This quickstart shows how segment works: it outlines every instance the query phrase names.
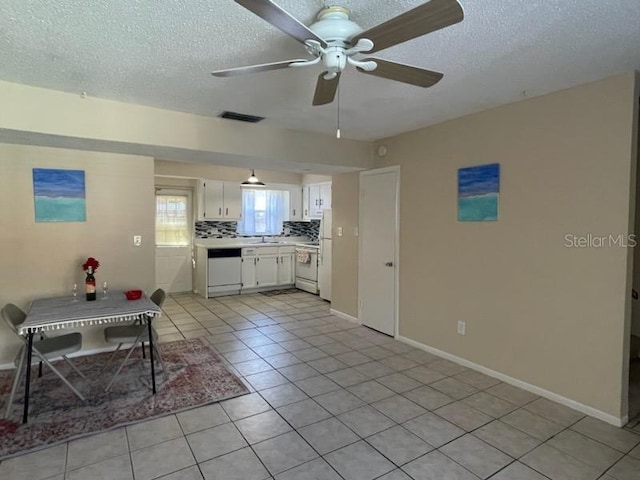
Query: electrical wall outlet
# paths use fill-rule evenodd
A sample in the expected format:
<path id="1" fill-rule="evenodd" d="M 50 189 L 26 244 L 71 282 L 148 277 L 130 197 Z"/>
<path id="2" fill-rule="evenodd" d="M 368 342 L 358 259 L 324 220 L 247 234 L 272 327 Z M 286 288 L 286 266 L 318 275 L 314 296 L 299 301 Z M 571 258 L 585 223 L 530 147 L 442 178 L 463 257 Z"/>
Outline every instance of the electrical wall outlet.
<path id="1" fill-rule="evenodd" d="M 343 235 L 343 227 L 337 227 L 337 233 L 338 237 L 342 237 Z"/>
<path id="2" fill-rule="evenodd" d="M 133 242 L 134 246 L 138 247 L 141 246 L 142 242 L 142 236 L 140 235 L 134 235 L 133 238 Z"/>
<path id="3" fill-rule="evenodd" d="M 464 321 L 458 321 L 457 324 L 457 333 L 460 335 L 465 335 L 466 333 L 466 322 Z"/>

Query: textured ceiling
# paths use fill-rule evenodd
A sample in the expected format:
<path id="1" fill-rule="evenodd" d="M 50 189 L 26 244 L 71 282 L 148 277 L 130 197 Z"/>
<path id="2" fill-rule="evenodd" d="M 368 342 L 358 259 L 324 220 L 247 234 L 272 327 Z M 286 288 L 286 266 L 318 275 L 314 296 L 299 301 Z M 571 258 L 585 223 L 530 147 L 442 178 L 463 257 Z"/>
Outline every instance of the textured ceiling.
<path id="1" fill-rule="evenodd" d="M 320 107 L 310 106 L 320 67 L 282 70 L 229 79 L 211 77 L 210 71 L 222 68 L 306 57 L 302 46 L 231 0 L 0 0 L 0 79 L 25 84 L 110 99 L 211 116 L 230 110 L 264 116 L 272 126 L 326 133 L 334 132 L 337 119 L 337 103 Z M 379 57 L 445 72 L 442 82 L 427 90 L 361 74 L 350 68 L 341 79 L 340 118 L 343 136 L 355 139 L 374 140 L 510 102 L 640 68 L 640 0 L 459 0 L 465 12 L 464 22 L 378 53 Z M 353 11 L 353 19 L 366 29 L 423 3 L 419 0 L 338 0 L 326 3 L 320 0 L 277 0 L 278 4 L 308 25 L 324 3 L 344 5 Z"/>

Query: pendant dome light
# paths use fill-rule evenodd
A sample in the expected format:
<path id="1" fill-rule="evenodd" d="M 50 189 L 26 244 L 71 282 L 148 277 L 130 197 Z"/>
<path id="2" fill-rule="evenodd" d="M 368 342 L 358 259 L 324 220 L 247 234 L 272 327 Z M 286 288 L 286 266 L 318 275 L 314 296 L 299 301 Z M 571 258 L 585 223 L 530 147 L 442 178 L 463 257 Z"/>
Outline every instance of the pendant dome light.
<path id="1" fill-rule="evenodd" d="M 250 187 L 254 188 L 265 187 L 265 184 L 258 179 L 255 175 L 253 168 L 251 171 L 251 175 L 249 176 L 247 180 L 243 181 L 240 186 L 243 187 Z"/>

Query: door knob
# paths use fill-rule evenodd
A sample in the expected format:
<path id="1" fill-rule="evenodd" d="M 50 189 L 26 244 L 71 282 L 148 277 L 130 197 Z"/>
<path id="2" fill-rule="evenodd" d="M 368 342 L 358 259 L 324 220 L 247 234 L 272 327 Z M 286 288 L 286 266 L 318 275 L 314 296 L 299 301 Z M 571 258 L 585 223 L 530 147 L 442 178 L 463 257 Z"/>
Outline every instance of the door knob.
<path id="1" fill-rule="evenodd" d="M 386 262 L 385 265 L 387 267 L 393 267 L 393 262 Z"/>

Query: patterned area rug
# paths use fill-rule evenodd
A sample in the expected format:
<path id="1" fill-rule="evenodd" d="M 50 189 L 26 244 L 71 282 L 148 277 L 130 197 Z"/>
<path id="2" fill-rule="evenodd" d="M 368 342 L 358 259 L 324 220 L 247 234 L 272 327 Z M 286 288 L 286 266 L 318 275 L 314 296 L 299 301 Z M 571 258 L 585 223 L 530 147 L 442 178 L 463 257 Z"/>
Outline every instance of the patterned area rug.
<path id="1" fill-rule="evenodd" d="M 151 394 L 148 358 L 142 363 L 140 348 L 134 352 L 109 391 L 105 393 L 104 388 L 126 354 L 124 350 L 107 366 L 111 352 L 72 359 L 87 378 L 85 382 L 75 373 L 67 374 L 72 370 L 62 362 L 54 363 L 88 400 L 84 403 L 54 374 L 46 368 L 42 378 L 37 378 L 37 366 L 32 369 L 32 393 L 30 397 L 29 424 L 22 425 L 23 392 L 16 396 L 9 420 L 0 420 L 0 459 L 76 438 L 238 396 L 249 392 L 241 380 L 229 372 L 211 348 L 201 339 L 192 339 L 162 344 L 161 349 L 167 372 L 167 378 L 156 368 L 157 395 Z M 13 378 L 14 370 L 0 371 L 0 412 L 4 414 Z"/>
<path id="2" fill-rule="evenodd" d="M 290 289 L 271 290 L 258 292 L 261 294 L 267 296 L 276 296 L 286 294 L 291 294 L 298 293 L 302 292 L 302 291 L 296 288 L 288 288 Z"/>

